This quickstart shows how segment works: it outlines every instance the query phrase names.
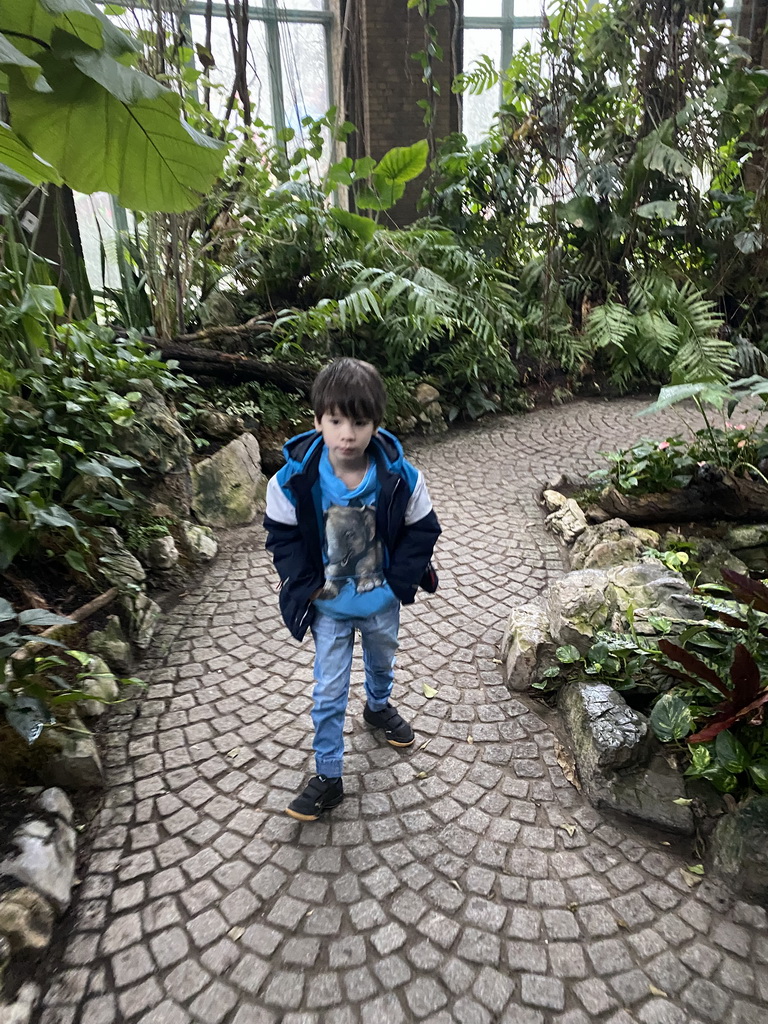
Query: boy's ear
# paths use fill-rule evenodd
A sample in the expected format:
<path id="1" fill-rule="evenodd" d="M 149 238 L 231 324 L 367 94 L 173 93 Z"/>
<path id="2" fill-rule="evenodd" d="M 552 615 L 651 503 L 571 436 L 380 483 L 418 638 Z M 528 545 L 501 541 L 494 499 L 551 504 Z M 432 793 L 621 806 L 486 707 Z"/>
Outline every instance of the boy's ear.
<path id="1" fill-rule="evenodd" d="M 320 432 L 321 430 L 321 423 L 317 416 L 315 414 L 314 419 L 314 426 L 316 431 Z"/>

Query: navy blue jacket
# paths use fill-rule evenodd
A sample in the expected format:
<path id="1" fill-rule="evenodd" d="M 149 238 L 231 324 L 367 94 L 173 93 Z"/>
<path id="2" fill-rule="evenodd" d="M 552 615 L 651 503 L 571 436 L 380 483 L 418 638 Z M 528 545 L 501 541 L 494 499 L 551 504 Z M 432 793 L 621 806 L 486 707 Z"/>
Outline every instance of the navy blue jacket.
<path id="1" fill-rule="evenodd" d="M 323 557 L 323 514 L 319 480 L 319 463 L 324 445 L 320 432 L 310 431 L 291 439 L 284 447 L 286 465 L 270 480 L 264 524 L 268 534 L 266 545 L 272 556 L 281 581 L 280 606 L 285 624 L 296 639 L 302 640 L 316 613 L 310 596 L 323 586 L 325 576 Z M 371 440 L 368 451 L 375 461 L 380 489 L 376 512 L 377 533 L 388 553 L 384 575 L 395 596 L 404 604 L 413 603 L 417 589 L 427 571 L 435 544 L 441 530 L 424 485 L 423 475 L 405 459 L 399 440 L 381 428 Z"/>

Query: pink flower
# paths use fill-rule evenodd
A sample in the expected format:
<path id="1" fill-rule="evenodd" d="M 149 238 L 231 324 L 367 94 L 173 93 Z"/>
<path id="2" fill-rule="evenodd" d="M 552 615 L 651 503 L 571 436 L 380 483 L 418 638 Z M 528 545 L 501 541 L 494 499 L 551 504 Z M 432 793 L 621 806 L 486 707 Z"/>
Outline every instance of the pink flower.
<path id="1" fill-rule="evenodd" d="M 700 461 L 696 464 L 700 467 L 706 466 L 708 462 L 704 461 Z"/>
<path id="2" fill-rule="evenodd" d="M 731 427 L 732 429 L 732 424 L 730 421 L 726 421 L 725 424 L 726 428 L 730 429 Z"/>
<path id="3" fill-rule="evenodd" d="M 670 447 L 670 443 L 668 441 L 664 441 L 658 444 L 658 450 L 664 450 Z"/>
<path id="4" fill-rule="evenodd" d="M 736 431 L 737 430 L 746 430 L 748 425 L 744 424 L 739 424 L 735 426 Z"/>
<path id="5" fill-rule="evenodd" d="M 746 443 L 746 439 L 741 439 L 737 444 L 737 448 L 741 448 L 745 447 Z"/>

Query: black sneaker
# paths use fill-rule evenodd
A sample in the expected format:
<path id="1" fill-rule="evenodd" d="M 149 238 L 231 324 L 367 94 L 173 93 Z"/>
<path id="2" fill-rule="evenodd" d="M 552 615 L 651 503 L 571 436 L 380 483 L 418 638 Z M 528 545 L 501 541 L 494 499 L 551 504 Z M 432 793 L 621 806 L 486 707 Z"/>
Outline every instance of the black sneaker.
<path id="1" fill-rule="evenodd" d="M 312 778 L 302 793 L 295 798 L 285 810 L 288 815 L 300 821 L 313 821 L 318 819 L 324 811 L 340 804 L 344 798 L 342 778 L 329 778 L 323 775 L 317 775 Z"/>
<path id="2" fill-rule="evenodd" d="M 399 714 L 396 708 L 389 704 L 380 711 L 372 711 L 366 703 L 363 713 L 364 721 L 373 728 L 380 728 L 384 730 L 386 739 L 389 744 L 396 747 L 407 747 L 413 744 L 415 737 L 412 727 Z"/>

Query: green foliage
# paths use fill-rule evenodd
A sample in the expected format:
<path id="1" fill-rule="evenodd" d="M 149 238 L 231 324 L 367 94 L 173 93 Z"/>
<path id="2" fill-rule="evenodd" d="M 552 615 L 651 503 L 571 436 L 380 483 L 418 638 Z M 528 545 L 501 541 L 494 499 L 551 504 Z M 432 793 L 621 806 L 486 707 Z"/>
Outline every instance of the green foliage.
<path id="1" fill-rule="evenodd" d="M 4 5 L 0 17 L 0 90 L 6 94 L 13 124 L 0 126 L 0 159 L 8 170 L 27 179 L 28 185 L 62 181 L 81 192 L 108 191 L 116 195 L 122 204 L 133 209 L 179 212 L 194 207 L 220 171 L 224 154 L 223 144 L 199 132 L 181 119 L 181 97 L 134 68 L 138 47 L 88 0 L 16 0 Z"/>
<path id="2" fill-rule="evenodd" d="M 84 700 L 95 700 L 101 703 L 111 703 L 82 690 L 79 685 L 92 676 L 88 668 L 92 656 L 80 651 L 67 649 L 64 643 L 52 637 L 39 638 L 31 629 L 73 626 L 74 621 L 46 610 L 32 609 L 16 613 L 10 603 L 0 597 L 0 712 L 8 725 L 30 745 L 38 739 L 46 727 L 56 724 L 58 711 Z M 54 648 L 55 654 L 39 654 L 40 649 Z M 132 678 L 120 680 L 123 684 L 140 682 Z M 25 650 L 28 644 L 35 645 Z"/>
<path id="3" fill-rule="evenodd" d="M 662 388 L 659 397 L 644 413 L 666 409 L 687 400 L 693 400 L 705 422 L 704 428 L 689 430 L 689 437 L 672 436 L 663 441 L 643 440 L 629 448 L 610 453 L 602 453 L 610 465 L 591 474 L 590 480 L 611 484 L 621 492 L 637 494 L 655 493 L 688 486 L 704 468 L 713 466 L 737 475 L 767 482 L 759 465 L 768 455 L 768 426 L 764 418 L 768 405 L 768 379 L 758 376 L 725 383 L 718 382 L 674 385 Z M 730 418 L 744 401 L 761 403 L 760 415 L 750 417 L 749 422 L 733 423 Z M 714 415 L 720 415 L 722 425 L 714 424 Z"/>
<path id="4" fill-rule="evenodd" d="M 123 456 L 114 429 L 131 423 L 144 381 L 150 381 L 165 389 L 183 387 L 184 381 L 173 378 L 167 365 L 157 360 L 142 341 L 131 339 L 116 343 L 109 332 L 71 323 L 53 330 L 50 355 L 40 359 L 40 368 L 20 368 L 0 355 L 0 569 L 6 569 L 18 555 L 36 555 L 43 551 L 66 559 L 75 568 L 85 568 L 89 546 L 89 528 L 105 519 L 118 522 L 134 504 L 132 474 L 140 467 L 136 460 Z"/>
<path id="5" fill-rule="evenodd" d="M 742 339 L 739 358 L 753 360 L 742 373 L 766 372 L 754 362 L 766 345 L 765 174 L 750 158 L 764 144 L 767 71 L 745 67 L 738 45 L 723 45 L 719 4 L 705 1 L 684 13 L 660 0 L 641 5 L 631 0 L 608 4 L 563 0 L 547 12 L 538 52 L 526 46 L 515 52 L 510 67 L 498 71 L 486 56 L 455 81 L 454 90 L 476 94 L 501 83 L 501 105 L 486 138 L 472 147 L 461 134 L 447 137 L 437 152 L 434 177 L 423 194 L 423 205 L 476 251 L 481 251 L 518 283 L 524 326 L 516 338 L 519 357 L 558 364 L 570 373 L 603 372 L 622 390 L 643 382 L 722 380 L 733 371 L 734 335 Z"/>

